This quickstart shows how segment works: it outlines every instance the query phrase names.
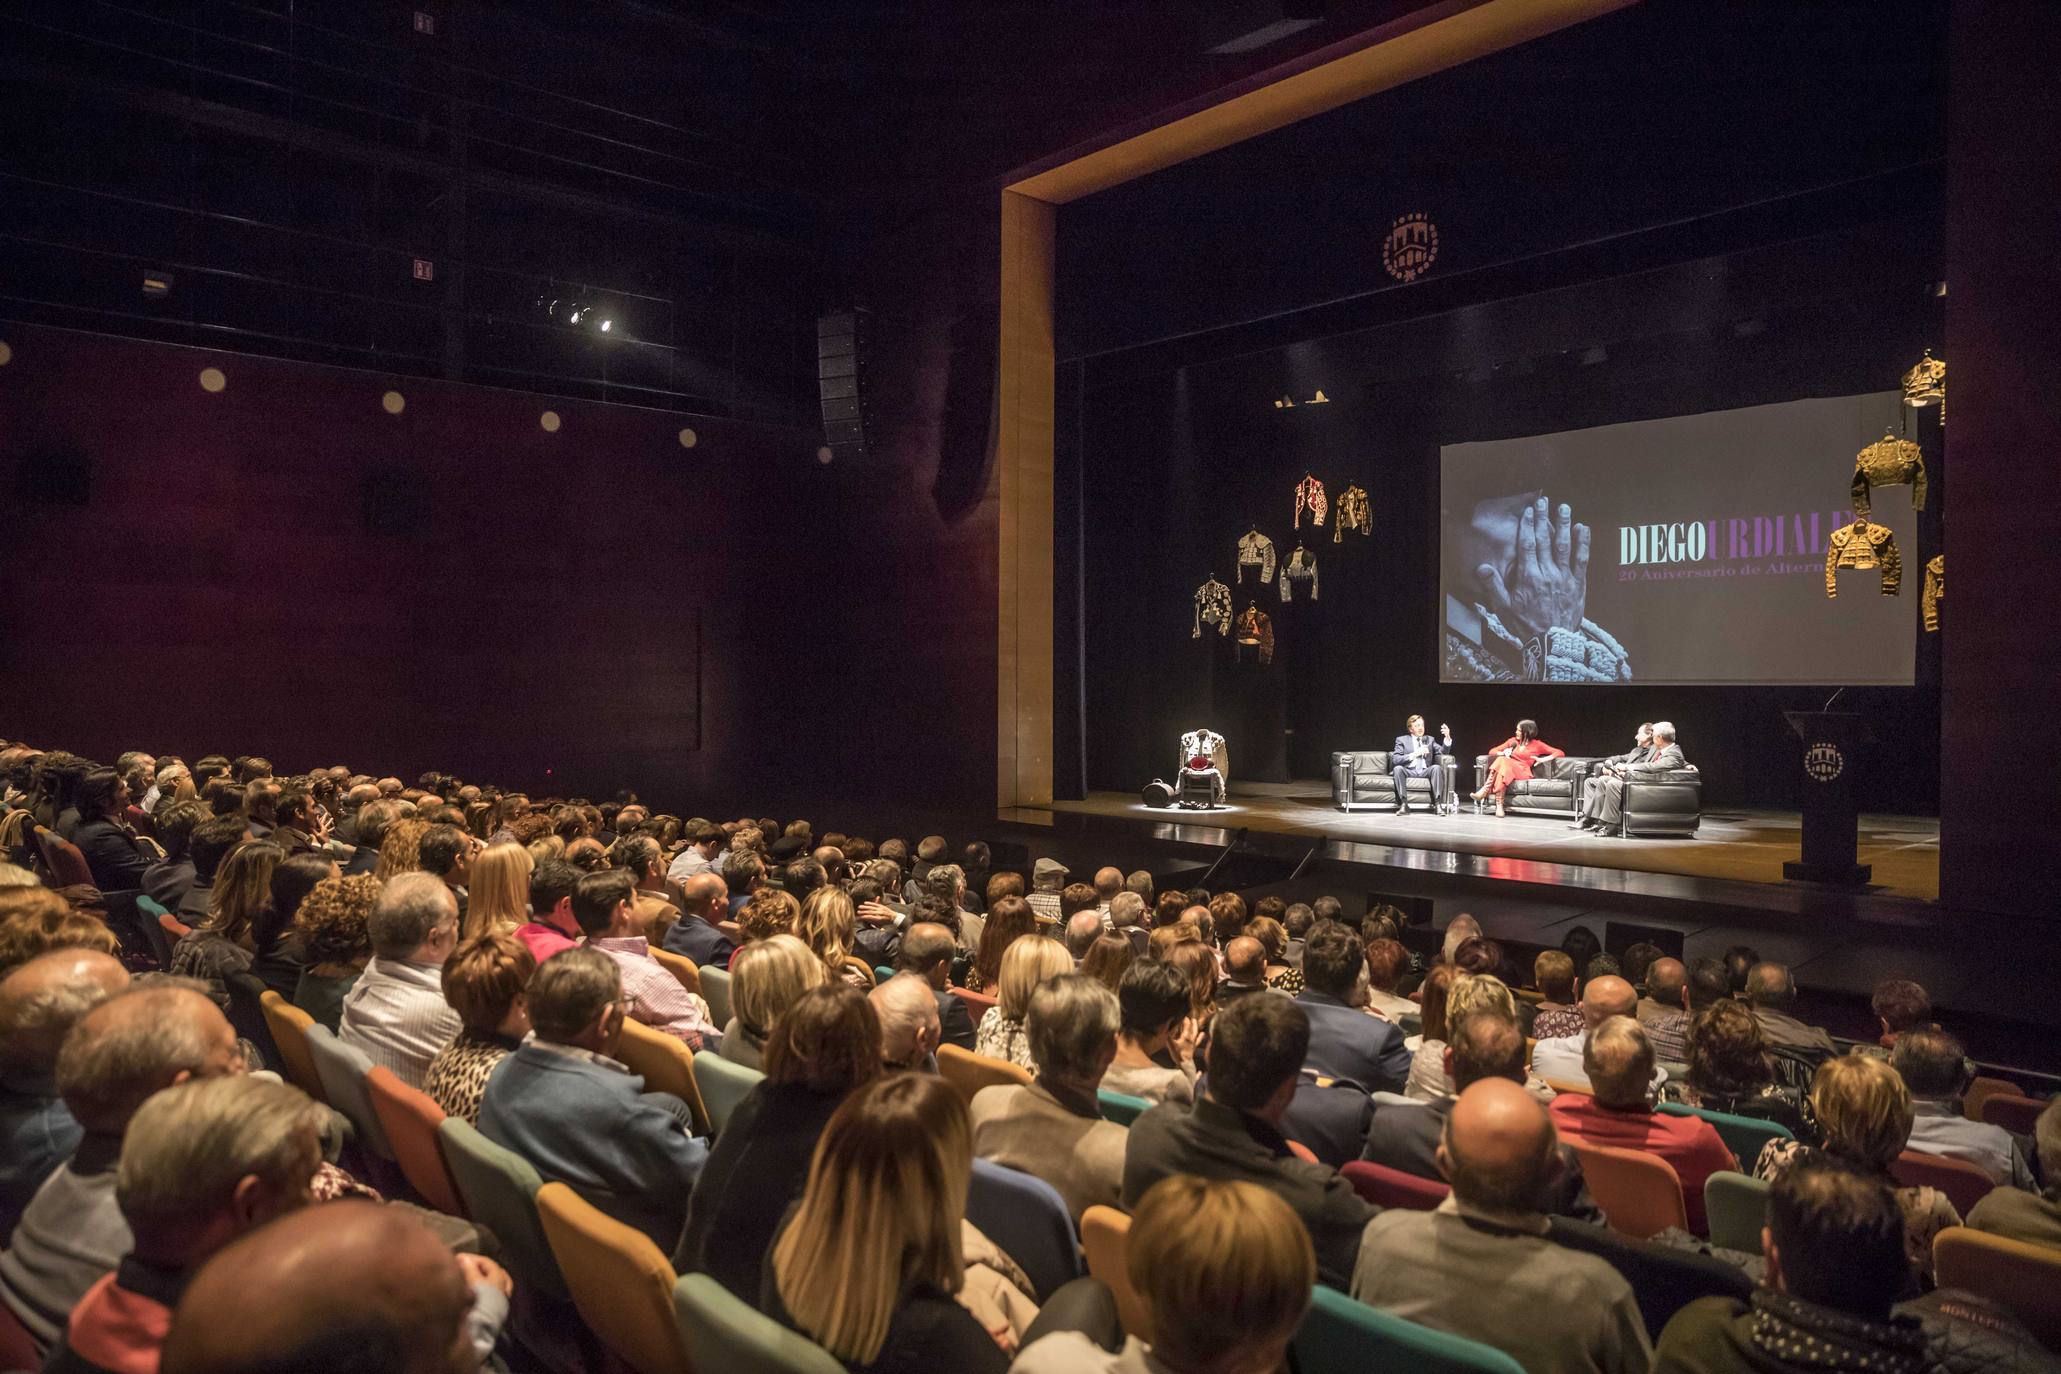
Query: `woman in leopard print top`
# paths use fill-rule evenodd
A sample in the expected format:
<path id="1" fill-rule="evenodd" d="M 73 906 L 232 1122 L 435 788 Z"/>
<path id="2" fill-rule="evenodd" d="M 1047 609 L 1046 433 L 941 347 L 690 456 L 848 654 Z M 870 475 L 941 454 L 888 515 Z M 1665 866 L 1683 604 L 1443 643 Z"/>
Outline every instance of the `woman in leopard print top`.
<path id="1" fill-rule="evenodd" d="M 446 1000 L 463 1021 L 463 1030 L 430 1062 L 422 1088 L 447 1114 L 475 1125 L 487 1081 L 502 1058 L 519 1047 L 529 1028 L 524 990 L 536 964 L 526 946 L 511 934 L 488 934 L 461 944 L 443 968 L 442 985 Z"/>

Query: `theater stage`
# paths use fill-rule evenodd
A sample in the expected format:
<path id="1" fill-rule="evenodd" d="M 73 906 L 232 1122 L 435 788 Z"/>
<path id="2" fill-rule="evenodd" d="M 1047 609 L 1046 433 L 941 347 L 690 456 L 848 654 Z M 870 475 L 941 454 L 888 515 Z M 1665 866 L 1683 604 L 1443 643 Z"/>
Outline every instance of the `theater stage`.
<path id="1" fill-rule="evenodd" d="M 1785 882 L 1781 865 L 1799 856 L 1800 820 L 1798 813 L 1740 809 L 1706 810 L 1695 838 L 1613 838 L 1570 830 L 1565 819 L 1530 815 L 1477 816 L 1463 798 L 1461 815 L 1441 817 L 1415 810 L 1405 817 L 1382 811 L 1339 812 L 1332 800 L 1328 780 L 1308 780 L 1284 784 L 1234 783 L 1225 808 L 1205 812 L 1144 806 L 1135 794 L 1097 792 L 1082 800 L 1055 802 L 1052 811 L 1134 819 L 1178 828 L 1245 829 L 1324 839 L 1346 845 L 1390 846 L 1431 853 L 1447 852 L 1491 859 L 1736 882 L 1774 884 L 1793 892 L 1835 893 Z M 1873 882 L 1864 895 L 1932 902 L 1937 900 L 1939 875 L 1939 821 L 1930 817 L 1863 816 L 1860 821 L 1859 859 L 1873 866 Z M 1514 869 L 1489 876 L 1524 877 L 1524 870 Z"/>

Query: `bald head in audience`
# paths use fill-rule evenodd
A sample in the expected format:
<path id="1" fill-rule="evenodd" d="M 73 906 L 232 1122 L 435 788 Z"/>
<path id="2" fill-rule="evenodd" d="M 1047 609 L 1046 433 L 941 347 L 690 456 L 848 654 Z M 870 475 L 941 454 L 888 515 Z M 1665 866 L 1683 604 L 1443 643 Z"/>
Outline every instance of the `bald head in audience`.
<path id="1" fill-rule="evenodd" d="M 1652 1000 L 1672 1008 L 1684 1005 L 1684 995 L 1688 974 L 1685 964 L 1680 960 L 1669 957 L 1663 957 L 1656 960 L 1649 966 L 1646 977 L 1647 996 Z"/>
<path id="2" fill-rule="evenodd" d="M 1583 1054 L 1584 1071 L 1590 1079 L 1593 1094 L 1598 1104 L 1621 1110 L 1642 1110 L 1648 1107 L 1648 1094 L 1655 1064 L 1653 1048 L 1644 1028 L 1633 1018 L 1621 1015 L 1609 1017 L 1590 1032 Z"/>
<path id="3" fill-rule="evenodd" d="M 473 1295 L 458 1259 L 421 1224 L 399 1209 L 348 1200 L 293 1212 L 228 1245 L 203 1265 L 178 1304 L 161 1359 L 161 1374 L 455 1374 L 478 1367 L 465 1326 Z"/>
<path id="4" fill-rule="evenodd" d="M 1266 947 L 1255 937 L 1241 935 L 1229 941 L 1225 948 L 1225 971 L 1231 983 L 1241 987 L 1261 986 L 1265 983 Z"/>
<path id="5" fill-rule="evenodd" d="M 1459 1203 L 1494 1214 L 1532 1214 L 1540 1210 L 1545 1193 L 1561 1166 L 1554 1127 L 1546 1109 L 1519 1084 L 1500 1077 L 1480 1079 L 1459 1094 L 1447 1119 L 1437 1159 Z"/>
<path id="6" fill-rule="evenodd" d="M 211 1000 L 182 979 L 173 987 L 164 980 L 116 996 L 85 1016 L 65 1041 L 56 1065 L 57 1085 L 74 1117 L 86 1131 L 119 1136 L 141 1104 L 155 1092 L 189 1079 L 217 1077 L 245 1071 L 233 1028 Z"/>
<path id="7" fill-rule="evenodd" d="M 941 1040 L 941 1020 L 931 983 L 912 973 L 900 973 L 875 987 L 868 996 L 882 1027 L 882 1061 L 889 1069 L 922 1068 Z"/>
<path id="8" fill-rule="evenodd" d="M 724 920 L 728 914 L 728 886 L 722 876 L 711 869 L 699 872 L 689 877 L 680 885 L 687 913 L 714 924 Z"/>
<path id="9" fill-rule="evenodd" d="M 1064 937 L 1066 948 L 1078 964 L 1103 931 L 1102 918 L 1094 909 L 1075 912 L 1067 921 Z"/>
<path id="10" fill-rule="evenodd" d="M 45 1080 L 53 1073 L 64 1038 L 83 1017 L 127 988 L 131 977 L 116 958 L 95 950 L 67 948 L 50 951 L 26 962 L 0 981 L 0 1073 L 23 1082 Z"/>
<path id="11" fill-rule="evenodd" d="M 1638 997 L 1636 990 L 1629 981 L 1617 975 L 1603 975 L 1590 980 L 1583 990 L 1581 1006 L 1586 1026 L 1592 1030 L 1611 1017 L 1632 1015 L 1637 1005 Z"/>

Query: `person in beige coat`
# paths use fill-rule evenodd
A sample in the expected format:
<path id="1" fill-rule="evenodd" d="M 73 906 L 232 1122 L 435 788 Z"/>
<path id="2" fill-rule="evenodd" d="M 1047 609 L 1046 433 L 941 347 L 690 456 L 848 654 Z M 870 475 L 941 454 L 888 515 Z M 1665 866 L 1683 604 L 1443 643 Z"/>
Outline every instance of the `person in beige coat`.
<path id="1" fill-rule="evenodd" d="M 1076 1222 L 1090 1205 L 1119 1206 L 1128 1130 L 1099 1116 L 1097 1089 L 1116 1052 L 1120 1010 L 1116 996 L 1100 983 L 1081 974 L 1064 974 L 1042 983 L 1030 1001 L 1026 1029 L 1039 1074 L 1031 1086 L 993 1086 L 976 1093 L 970 1108 L 975 1156 L 1036 1176 L 1059 1192 Z"/>

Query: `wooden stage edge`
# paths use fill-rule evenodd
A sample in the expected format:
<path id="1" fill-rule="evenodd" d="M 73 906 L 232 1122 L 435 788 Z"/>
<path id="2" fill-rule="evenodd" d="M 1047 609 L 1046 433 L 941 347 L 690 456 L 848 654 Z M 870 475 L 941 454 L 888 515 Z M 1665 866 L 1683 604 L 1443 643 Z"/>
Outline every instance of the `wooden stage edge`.
<path id="1" fill-rule="evenodd" d="M 1467 802 L 1458 816 L 1337 810 L 1323 782 L 1234 787 L 1225 806 L 1210 812 L 1148 807 L 1134 794 L 1099 792 L 1077 801 L 1054 802 L 1050 814 L 1127 820 L 1153 826 L 1162 838 L 1208 843 L 1205 832 L 1243 830 L 1326 842 L 1328 858 L 1414 868 L 1442 865 L 1435 855 L 1463 856 L 1458 868 L 1483 879 L 1602 889 L 1644 888 L 1648 895 L 1712 900 L 1719 884 L 1746 905 L 1857 914 L 1861 906 L 1923 919 L 1939 889 L 1939 824 L 1937 818 L 1873 815 L 1860 818 L 1859 861 L 1873 865 L 1872 885 L 1855 891 L 1786 882 L 1781 865 L 1799 854 L 1799 813 L 1736 809 L 1707 812 L 1695 838 L 1614 838 L 1570 830 L 1565 819 L 1545 816 L 1476 816 Z M 1003 818 L 1035 824 L 1043 809 L 1013 808 Z M 1633 881 L 1632 874 L 1700 880 L 1689 884 Z M 1772 890 L 1750 895 L 1734 888 L 1748 883 Z"/>

